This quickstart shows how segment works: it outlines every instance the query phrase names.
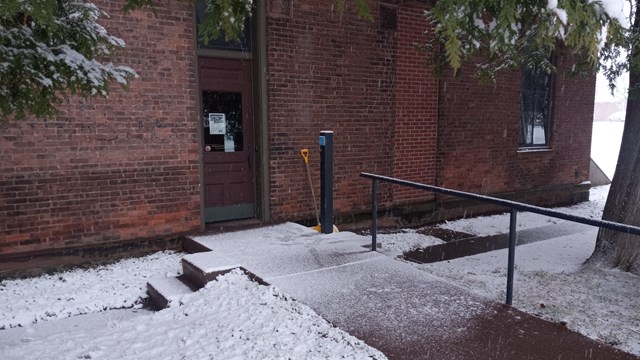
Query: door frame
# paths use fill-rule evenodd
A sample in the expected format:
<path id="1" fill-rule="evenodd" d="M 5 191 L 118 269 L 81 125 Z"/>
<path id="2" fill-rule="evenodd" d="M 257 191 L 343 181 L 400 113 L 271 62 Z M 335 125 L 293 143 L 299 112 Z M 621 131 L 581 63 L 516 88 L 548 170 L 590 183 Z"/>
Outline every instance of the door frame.
<path id="1" fill-rule="evenodd" d="M 255 12 L 252 17 L 252 53 L 213 50 L 209 49 L 198 49 L 197 42 L 197 28 L 195 18 L 195 6 L 193 12 L 193 29 L 194 35 L 193 40 L 195 51 L 194 62 L 196 109 L 194 123 L 200 125 L 202 108 L 199 74 L 199 57 L 212 57 L 228 59 L 251 59 L 253 64 L 253 89 L 252 93 L 253 101 L 254 147 L 255 172 L 255 207 L 254 216 L 258 221 L 266 223 L 271 222 L 269 172 L 269 146 L 267 88 L 266 13 L 266 0 L 256 1 Z M 205 230 L 204 185 L 203 140 L 203 126 L 196 126 L 197 134 L 200 182 L 200 208 L 201 230 Z"/>

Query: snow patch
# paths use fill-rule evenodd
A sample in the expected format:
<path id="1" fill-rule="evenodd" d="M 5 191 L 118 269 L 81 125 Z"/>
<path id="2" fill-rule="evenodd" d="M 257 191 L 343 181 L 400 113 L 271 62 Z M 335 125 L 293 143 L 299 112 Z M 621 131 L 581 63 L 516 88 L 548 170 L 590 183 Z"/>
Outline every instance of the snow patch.
<path id="1" fill-rule="evenodd" d="M 182 305 L 169 308 L 156 313 L 144 312 L 126 317 L 112 311 L 117 320 L 111 321 L 109 317 L 91 318 L 98 321 L 82 322 L 78 327 L 64 326 L 63 331 L 43 332 L 35 325 L 26 333 L 20 329 L 5 330 L 5 336 L 0 337 L 0 348 L 4 359 L 37 358 L 41 356 L 48 359 L 187 359 L 278 359 L 282 358 L 301 359 L 387 359 L 384 355 L 356 338 L 332 326 L 306 306 L 295 301 L 275 288 L 262 286 L 250 281 L 241 271 L 235 270 L 210 283 L 199 292 L 184 296 L 181 301 Z"/>
<path id="2" fill-rule="evenodd" d="M 123 260 L 114 264 L 90 270 L 81 269 L 33 278 L 16 280 L 4 280 L 0 282 L 0 296 L 3 300 L 0 304 L 0 328 L 8 328 L 27 325 L 39 322 L 70 317 L 76 315 L 103 311 L 117 308 L 140 307 L 140 299 L 146 297 L 146 283 L 148 278 L 162 274 L 166 276 L 175 276 L 181 274 L 180 259 L 183 254 L 171 252 L 161 252 L 141 258 Z"/>
<path id="3" fill-rule="evenodd" d="M 612 19 L 616 19 L 623 27 L 629 27 L 629 19 L 627 15 L 625 15 L 625 2 L 622 0 L 592 0 L 592 1 L 600 2 L 602 5 L 604 10 Z"/>
<path id="4" fill-rule="evenodd" d="M 508 233 L 509 229 L 509 221 L 510 215 L 507 213 L 496 215 L 471 218 L 454 221 L 448 221 L 438 226 L 442 228 L 472 234 L 479 236 L 487 236 Z M 605 186 L 595 187 L 590 190 L 590 200 L 573 206 L 562 208 L 555 208 L 555 210 L 567 213 L 574 215 L 597 219 L 601 218 L 604 206 L 610 185 Z M 527 212 L 520 212 L 517 218 L 517 230 L 531 229 L 556 224 L 560 224 L 567 221 L 563 220 Z"/>
<path id="5" fill-rule="evenodd" d="M 445 242 L 440 239 L 430 236 L 423 235 L 417 232 L 416 229 L 401 229 L 398 233 L 384 234 L 377 234 L 377 242 L 379 245 L 378 252 L 382 253 L 389 256 L 397 256 L 406 251 L 444 243 Z"/>
<path id="6" fill-rule="evenodd" d="M 206 274 L 211 273 L 230 270 L 230 269 L 237 268 L 242 265 L 221 255 L 215 252 L 203 252 L 201 253 L 191 254 L 184 257 L 184 260 L 189 262 L 202 271 Z"/>

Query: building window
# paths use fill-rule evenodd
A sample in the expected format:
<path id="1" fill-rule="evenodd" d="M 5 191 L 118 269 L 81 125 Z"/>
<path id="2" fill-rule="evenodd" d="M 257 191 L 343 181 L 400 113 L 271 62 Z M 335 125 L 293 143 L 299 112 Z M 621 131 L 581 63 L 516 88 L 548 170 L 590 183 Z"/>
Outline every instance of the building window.
<path id="1" fill-rule="evenodd" d="M 397 6 L 388 4 L 380 4 L 379 25 L 382 30 L 397 30 Z"/>
<path id="2" fill-rule="evenodd" d="M 219 39 L 211 39 L 208 43 L 204 43 L 199 35 L 197 43 L 199 49 L 206 49 L 221 50 L 241 52 L 251 52 L 251 20 L 249 16 L 245 20 L 243 32 L 240 36 L 240 40 L 226 40 L 223 32 Z M 196 0 L 196 21 L 198 27 L 205 21 L 207 5 L 205 1 L 201 0 Z"/>
<path id="3" fill-rule="evenodd" d="M 293 0 L 268 0 L 267 5 L 268 13 L 270 17 L 280 18 L 284 18 L 288 19 L 292 18 L 293 6 Z"/>
<path id="4" fill-rule="evenodd" d="M 541 68 L 524 67 L 522 73 L 521 96 L 521 120 L 519 142 L 519 147 L 545 147 L 549 146 L 550 125 L 551 101 L 552 75 Z"/>

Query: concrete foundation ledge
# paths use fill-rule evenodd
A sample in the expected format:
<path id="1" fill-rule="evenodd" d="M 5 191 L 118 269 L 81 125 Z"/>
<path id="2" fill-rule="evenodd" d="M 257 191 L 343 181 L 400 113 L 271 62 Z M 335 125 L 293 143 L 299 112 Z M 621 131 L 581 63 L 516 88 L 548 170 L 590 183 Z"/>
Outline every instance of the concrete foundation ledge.
<path id="1" fill-rule="evenodd" d="M 505 208 L 494 205 L 448 196 L 439 195 L 434 201 L 391 205 L 379 204 L 378 219 L 379 228 L 390 227 L 417 227 L 465 217 L 488 215 L 505 212 Z M 586 182 L 577 184 L 560 185 L 534 189 L 500 193 L 484 194 L 491 196 L 543 207 L 555 207 L 572 205 L 589 200 L 589 191 L 591 183 Z M 342 215 L 335 215 L 335 222 L 341 230 L 357 231 L 370 228 L 371 213 L 364 211 L 356 214 Z M 312 222 L 300 221 L 305 225 Z"/>
<path id="2" fill-rule="evenodd" d="M 29 252 L 5 254 L 0 254 L 0 279 L 29 277 L 51 272 L 57 272 L 75 268 L 90 267 L 112 263 L 125 258 L 137 257 L 160 251 L 169 250 L 183 251 L 183 245 L 186 238 L 182 236 L 175 236 L 112 242 L 104 242 L 78 246 L 45 249 Z"/>

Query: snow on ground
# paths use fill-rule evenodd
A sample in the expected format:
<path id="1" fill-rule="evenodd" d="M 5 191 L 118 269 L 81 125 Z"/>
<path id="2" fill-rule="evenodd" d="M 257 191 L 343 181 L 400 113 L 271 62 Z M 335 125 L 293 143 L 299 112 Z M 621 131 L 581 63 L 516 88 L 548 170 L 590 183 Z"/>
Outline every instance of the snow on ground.
<path id="1" fill-rule="evenodd" d="M 448 221 L 440 225 L 441 228 L 482 236 L 494 235 L 508 232 L 510 215 L 507 213 L 497 215 L 463 219 L 455 221 Z M 597 219 L 601 218 L 604 205 L 609 189 L 609 185 L 592 188 L 590 191 L 590 197 L 589 201 L 563 208 L 556 208 L 555 210 L 581 216 Z M 517 226 L 518 230 L 530 229 L 549 225 L 562 223 L 567 221 L 527 212 L 522 212 L 517 214 Z"/>
<path id="2" fill-rule="evenodd" d="M 43 358 L 52 359 L 86 358 L 123 359 L 187 358 L 192 359 L 218 358 L 231 359 L 306 358 L 385 358 L 382 354 L 329 324 L 308 308 L 272 287 L 259 286 L 237 272 L 228 274 L 196 293 L 184 296 L 180 305 L 155 313 L 140 309 L 140 298 L 145 296 L 145 281 L 150 276 L 179 274 L 179 253 L 159 253 L 140 259 L 132 259 L 90 270 L 78 270 L 28 279 L 0 281 L 0 329 L 0 350 L 3 359 Z M 581 266 L 593 249 L 595 234 L 594 230 L 517 247 L 514 306 L 552 321 L 565 322 L 568 327 L 594 338 L 613 344 L 622 349 L 640 355 L 640 316 L 636 311 L 640 303 L 639 276 L 614 270 Z M 506 249 L 445 262 L 416 266 L 455 284 L 500 302 L 504 302 L 506 283 Z M 408 229 L 396 234 L 379 234 L 381 252 L 394 257 L 403 251 L 440 243 L 436 239 Z M 488 217 L 461 220 L 444 224 L 444 228 L 482 235 L 501 233 L 508 231 L 508 214 Z M 592 189 L 590 202 L 558 210 L 596 218 L 600 217 L 608 190 L 607 186 Z M 608 123 L 607 129 L 594 129 L 594 149 L 617 156 L 615 131 L 621 132 L 622 123 Z M 518 217 L 519 229 L 534 228 L 563 221 L 521 212 Z M 597 162 L 607 172 L 606 166 L 616 162 L 610 158 Z M 105 311 L 119 308 L 130 309 Z"/>
<path id="3" fill-rule="evenodd" d="M 637 311 L 640 301 L 640 280 L 637 275 L 614 270 L 582 265 L 594 249 L 596 229 L 586 232 L 516 247 L 516 264 L 513 305 L 519 309 L 555 322 L 564 322 L 570 328 L 592 338 L 611 344 L 625 351 L 640 355 L 640 316 Z M 506 295 L 506 281 L 507 249 L 496 251 L 439 263 L 415 265 L 423 270 L 484 296 L 504 303 Z"/>
<path id="4" fill-rule="evenodd" d="M 382 253 L 389 256 L 397 256 L 406 251 L 444 243 L 441 239 L 425 235 L 418 233 L 416 229 L 402 229 L 399 233 L 377 234 L 378 252 Z"/>
<path id="5" fill-rule="evenodd" d="M 129 307 L 141 307 L 140 299 L 146 297 L 146 278 L 159 275 L 174 276 L 181 272 L 180 261 L 182 254 L 171 252 L 161 252 L 141 258 L 123 260 L 118 263 L 89 270 L 79 269 L 55 274 L 20 280 L 0 280 L 0 329 L 26 325 L 43 321 L 102 311 L 109 309 Z"/>
<path id="6" fill-rule="evenodd" d="M 640 314 L 636 311 L 640 304 L 640 278 L 636 275 L 615 270 L 583 265 L 594 249 L 597 228 L 585 232 L 516 247 L 516 264 L 513 305 L 519 309 L 555 322 L 566 323 L 569 328 L 595 339 L 611 344 L 625 351 L 640 355 Z M 414 265 L 421 269 L 481 295 L 504 303 L 506 296 L 507 249 L 437 263 Z M 509 214 L 447 222 L 443 227 L 450 229 L 483 235 L 508 232 Z M 557 210 L 578 215 L 597 218 L 601 216 L 609 186 L 604 186 L 591 189 L 591 201 Z M 531 228 L 564 221 L 531 214 L 523 213 L 518 216 L 518 229 Z"/>
<path id="7" fill-rule="evenodd" d="M 139 310 L 132 312 L 110 311 L 101 316 L 94 314 L 63 320 L 56 322 L 65 331 L 54 331 L 44 323 L 21 328 L 4 330 L 0 339 L 0 351 L 5 359 L 41 358 L 52 359 L 277 359 L 285 358 L 294 359 L 320 358 L 325 359 L 386 359 L 383 354 L 350 335 L 332 326 L 306 306 L 294 300 L 274 287 L 261 286 L 251 281 L 240 270 L 235 270 L 206 285 L 205 289 L 184 296 L 179 305 L 157 312 Z"/>
<path id="8" fill-rule="evenodd" d="M 566 323 L 568 327 L 590 337 L 613 345 L 624 350 L 640 356 L 640 314 L 636 311 L 640 304 L 640 278 L 636 275 L 615 270 L 583 265 L 594 249 L 597 228 L 586 232 L 516 247 L 516 267 L 513 305 L 523 311 L 540 316 L 551 321 Z M 421 269 L 472 291 L 503 303 L 506 297 L 507 249 L 438 263 L 415 265 Z M 609 177 L 613 176 L 618 155 L 624 122 L 595 122 L 593 128 L 592 157 Z M 484 236 L 509 232 L 509 213 L 447 222 L 439 226 L 448 229 Z M 601 218 L 610 186 L 601 186 L 590 189 L 590 201 L 556 210 L 590 218 Z M 519 230 L 528 229 L 566 222 L 565 221 L 531 213 L 518 213 L 517 224 Z M 402 246 L 398 246 L 396 251 L 403 251 Z M 411 250 L 412 246 L 407 246 L 404 251 Z"/>

